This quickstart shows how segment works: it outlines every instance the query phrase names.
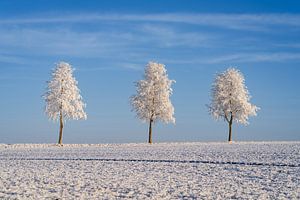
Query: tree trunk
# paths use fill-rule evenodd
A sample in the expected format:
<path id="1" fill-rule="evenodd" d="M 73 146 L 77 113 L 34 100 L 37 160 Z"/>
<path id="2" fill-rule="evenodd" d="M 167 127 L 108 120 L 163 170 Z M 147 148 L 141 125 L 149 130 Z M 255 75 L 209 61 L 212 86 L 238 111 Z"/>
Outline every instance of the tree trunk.
<path id="1" fill-rule="evenodd" d="M 152 124 L 153 120 L 151 119 L 150 118 L 149 129 L 149 136 L 148 143 L 151 144 L 152 144 Z"/>
<path id="2" fill-rule="evenodd" d="M 233 119 L 232 114 L 229 122 L 229 133 L 228 142 L 231 142 L 232 140 L 232 125 Z"/>
<path id="3" fill-rule="evenodd" d="M 58 144 L 62 145 L 62 141 L 63 127 L 63 119 L 62 112 L 60 112 L 60 124 L 59 139 Z"/>

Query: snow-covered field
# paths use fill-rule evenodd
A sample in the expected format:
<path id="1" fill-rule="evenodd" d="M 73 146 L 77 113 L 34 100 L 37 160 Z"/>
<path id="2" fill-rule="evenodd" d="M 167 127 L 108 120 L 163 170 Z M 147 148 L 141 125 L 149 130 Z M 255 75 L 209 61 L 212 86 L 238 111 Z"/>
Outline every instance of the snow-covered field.
<path id="1" fill-rule="evenodd" d="M 51 144 L 39 144 L 35 145 L 25 144 L 18 144 L 12 145 L 0 144 L 0 199 L 122 199 L 126 198 L 143 199 L 300 199 L 300 142 L 242 142 L 229 144 L 225 143 L 165 143 L 149 145 L 145 144 L 133 144 L 65 145 L 61 147 Z"/>

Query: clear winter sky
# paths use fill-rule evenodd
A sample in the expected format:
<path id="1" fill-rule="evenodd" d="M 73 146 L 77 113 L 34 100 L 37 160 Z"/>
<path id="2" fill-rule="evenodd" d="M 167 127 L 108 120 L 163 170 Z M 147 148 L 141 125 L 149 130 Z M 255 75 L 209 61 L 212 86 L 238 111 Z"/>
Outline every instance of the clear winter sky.
<path id="1" fill-rule="evenodd" d="M 134 82 L 142 78 L 144 66 L 151 60 L 166 64 L 170 79 L 176 79 L 172 101 L 175 108 L 176 125 L 167 125 L 157 124 L 154 129 L 153 142 L 178 141 L 225 141 L 227 137 L 227 124 L 223 121 L 215 122 L 208 113 L 206 105 L 210 102 L 210 88 L 216 72 L 221 72 L 230 66 L 235 66 L 242 71 L 246 79 L 246 84 L 252 96 L 251 102 L 261 108 L 257 117 L 251 117 L 248 126 L 233 126 L 233 140 L 300 140 L 300 1 L 274 0 L 231 1 L 165 0 L 90 1 L 62 0 L 41 1 L 23 0 L 1 0 L 0 8 L 0 143 L 56 143 L 58 138 L 58 124 L 48 120 L 44 112 L 43 94 L 55 63 L 59 61 L 69 62 L 76 68 L 75 75 L 87 106 L 88 121 L 71 121 L 66 124 L 63 143 L 99 143 L 146 142 L 148 124 L 141 123 L 130 110 L 129 97 L 135 93 Z"/>

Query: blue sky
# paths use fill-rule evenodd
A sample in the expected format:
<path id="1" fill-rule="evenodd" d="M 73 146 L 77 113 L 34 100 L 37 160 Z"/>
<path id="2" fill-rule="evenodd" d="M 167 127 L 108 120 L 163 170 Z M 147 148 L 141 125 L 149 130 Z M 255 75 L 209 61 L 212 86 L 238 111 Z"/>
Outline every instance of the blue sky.
<path id="1" fill-rule="evenodd" d="M 65 127 L 63 143 L 100 143 L 143 142 L 147 141 L 147 125 L 140 122 L 131 111 L 129 97 L 135 93 L 134 82 L 142 78 L 144 66 L 151 60 L 166 64 L 170 79 L 176 79 L 172 101 L 175 108 L 176 125 L 155 124 L 153 142 L 178 141 L 223 141 L 227 139 L 227 124 L 222 121 L 215 122 L 208 113 L 206 106 L 210 100 L 210 90 L 215 74 L 223 71 L 230 66 L 235 66 L 242 71 L 246 79 L 246 84 L 252 96 L 251 102 L 261 108 L 257 117 L 251 117 L 248 126 L 234 125 L 233 140 L 300 140 L 300 94 L 299 90 L 300 80 L 300 4 L 295 1 L 182 1 L 60 1 L 0 1 L 0 88 L 1 92 L 0 105 L 0 143 L 56 143 L 58 138 L 58 123 L 50 121 L 44 113 L 44 103 L 42 96 L 46 88 L 46 81 L 50 79 L 50 73 L 55 63 L 62 60 L 70 63 L 76 68 L 75 75 L 87 106 L 88 121 L 68 121 Z"/>

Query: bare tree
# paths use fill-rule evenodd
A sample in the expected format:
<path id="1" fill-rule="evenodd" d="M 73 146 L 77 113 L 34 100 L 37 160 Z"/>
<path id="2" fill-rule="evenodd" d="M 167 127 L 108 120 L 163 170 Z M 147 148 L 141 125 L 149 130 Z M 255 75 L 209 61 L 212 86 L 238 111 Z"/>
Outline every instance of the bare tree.
<path id="1" fill-rule="evenodd" d="M 168 77 L 167 72 L 163 64 L 153 62 L 149 62 L 145 69 L 144 80 L 137 81 L 136 86 L 137 94 L 131 97 L 131 102 L 133 109 L 136 113 L 138 118 L 145 122 L 149 122 L 149 137 L 148 141 L 151 145 L 152 141 L 152 123 L 160 120 L 165 123 L 169 123 L 170 122 L 175 123 L 174 112 L 174 108 L 170 100 L 170 97 L 172 93 L 172 89 L 171 86 L 174 80 L 169 80 Z"/>
<path id="2" fill-rule="evenodd" d="M 256 116 L 256 112 L 260 109 L 249 102 L 250 98 L 251 98 L 247 89 L 245 85 L 245 81 L 242 73 L 238 70 L 233 68 L 229 68 L 224 72 L 217 75 L 213 84 L 211 92 L 211 103 L 209 107 L 210 114 L 216 119 L 222 118 L 228 122 L 229 128 L 229 132 L 228 141 L 232 141 L 232 125 L 235 120 L 238 123 L 244 124 L 248 124 L 248 116 Z"/>
<path id="3" fill-rule="evenodd" d="M 48 82 L 48 86 L 47 91 L 44 96 L 46 103 L 46 107 L 45 111 L 49 118 L 53 120 L 59 120 L 60 124 L 59 137 L 58 144 L 62 145 L 62 138 L 63 132 L 64 120 L 75 119 L 75 120 L 82 119 L 86 119 L 87 117 L 86 113 L 85 113 L 84 109 L 86 105 L 83 103 L 82 98 L 80 94 L 80 91 L 77 86 L 78 83 L 73 76 L 73 70 L 70 64 L 63 62 L 59 62 L 56 66 L 52 73 L 52 79 Z"/>

